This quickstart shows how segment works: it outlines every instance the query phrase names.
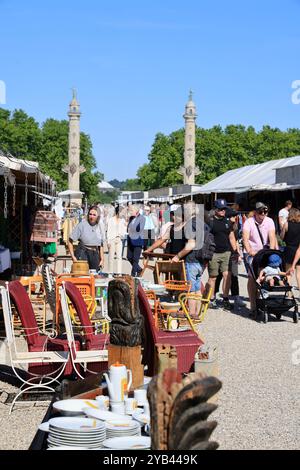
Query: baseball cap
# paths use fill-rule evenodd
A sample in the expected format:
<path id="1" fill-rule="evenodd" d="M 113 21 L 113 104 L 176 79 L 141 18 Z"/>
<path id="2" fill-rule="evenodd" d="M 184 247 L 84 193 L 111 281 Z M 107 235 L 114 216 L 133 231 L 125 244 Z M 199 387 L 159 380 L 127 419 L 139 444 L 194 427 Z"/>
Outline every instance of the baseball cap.
<path id="1" fill-rule="evenodd" d="M 262 202 L 257 202 L 255 206 L 256 211 L 257 210 L 262 209 L 268 209 L 268 206 Z"/>
<path id="2" fill-rule="evenodd" d="M 268 265 L 272 267 L 279 267 L 281 263 L 281 259 L 279 255 L 275 254 L 273 254 L 269 256 L 268 261 Z"/>
<path id="3" fill-rule="evenodd" d="M 225 199 L 216 199 L 214 203 L 214 207 L 217 209 L 225 209 L 227 207 L 227 203 Z"/>
<path id="4" fill-rule="evenodd" d="M 226 211 L 226 217 L 230 218 L 233 217 L 237 216 L 238 214 L 239 213 L 231 208 L 227 208 Z"/>

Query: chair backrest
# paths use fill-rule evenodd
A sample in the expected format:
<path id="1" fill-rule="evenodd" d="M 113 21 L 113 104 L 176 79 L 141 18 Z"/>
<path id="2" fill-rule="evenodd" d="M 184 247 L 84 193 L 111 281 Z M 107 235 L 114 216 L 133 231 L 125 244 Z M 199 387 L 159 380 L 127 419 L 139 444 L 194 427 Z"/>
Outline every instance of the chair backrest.
<path id="1" fill-rule="evenodd" d="M 34 346 L 41 337 L 33 309 L 31 302 L 24 286 L 17 280 L 9 282 L 8 287 L 11 302 L 13 303 L 16 309 L 21 320 L 28 346 Z"/>
<path id="2" fill-rule="evenodd" d="M 184 261 L 175 262 L 167 261 L 157 261 L 155 265 L 155 282 L 161 284 L 165 281 L 170 280 L 179 280 L 186 281 L 186 273 L 185 268 Z"/>
<path id="3" fill-rule="evenodd" d="M 76 285 L 68 281 L 64 282 L 64 284 L 66 293 L 74 307 L 81 324 L 85 338 L 86 342 L 89 343 L 91 335 L 94 335 L 94 329 L 88 314 L 87 307 L 85 302 L 80 291 L 79 290 Z"/>
<path id="4" fill-rule="evenodd" d="M 63 317 L 66 331 L 67 339 L 69 346 L 70 350 L 73 354 L 76 350 L 75 345 L 75 341 L 71 319 L 69 312 L 66 289 L 65 288 L 65 283 L 63 283 L 59 288 L 59 292 L 62 310 Z"/>

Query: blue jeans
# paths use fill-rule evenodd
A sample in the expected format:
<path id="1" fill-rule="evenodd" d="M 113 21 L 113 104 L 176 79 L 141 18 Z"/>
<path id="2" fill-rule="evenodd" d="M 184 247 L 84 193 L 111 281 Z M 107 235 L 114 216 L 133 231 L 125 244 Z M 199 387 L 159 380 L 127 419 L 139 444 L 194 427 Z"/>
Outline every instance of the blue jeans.
<path id="1" fill-rule="evenodd" d="M 200 291 L 201 285 L 201 277 L 203 273 L 203 268 L 199 262 L 194 262 L 192 263 L 185 263 L 187 281 L 191 281 L 191 291 L 189 292 L 196 292 Z"/>

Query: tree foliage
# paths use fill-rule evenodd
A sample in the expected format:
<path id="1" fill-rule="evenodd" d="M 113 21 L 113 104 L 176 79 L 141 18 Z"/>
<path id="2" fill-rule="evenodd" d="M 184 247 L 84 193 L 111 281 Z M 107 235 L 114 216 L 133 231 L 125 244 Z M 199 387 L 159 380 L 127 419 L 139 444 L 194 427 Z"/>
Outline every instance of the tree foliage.
<path id="1" fill-rule="evenodd" d="M 196 164 L 201 172 L 196 178 L 196 183 L 203 184 L 224 173 L 229 170 L 248 165 L 252 165 L 274 159 L 278 159 L 300 155 L 300 130 L 295 128 L 285 131 L 265 125 L 260 131 L 256 131 L 252 126 L 246 127 L 242 125 L 228 125 L 224 129 L 220 126 L 215 126 L 209 129 L 196 128 Z M 148 162 L 139 168 L 138 173 L 139 183 L 144 190 L 169 186 L 182 183 L 182 176 L 176 172 L 184 163 L 184 129 L 180 129 L 167 136 L 161 133 L 156 135 L 151 151 L 148 157 Z"/>
<path id="2" fill-rule="evenodd" d="M 39 169 L 44 173 L 48 175 L 56 181 L 58 190 L 63 190 L 67 189 L 68 175 L 61 170 L 68 162 L 68 135 L 69 129 L 67 120 L 63 120 L 47 119 L 41 126 L 31 117 L 21 110 L 16 110 L 12 112 L 0 108 L 0 149 L 5 152 L 9 152 L 16 157 L 39 162 Z M 92 145 L 90 137 L 82 131 L 80 134 L 80 163 L 85 167 L 86 171 L 80 177 L 80 188 L 86 195 L 90 202 L 97 200 L 99 196 L 97 185 L 103 178 L 102 174 L 96 171 L 96 162 L 92 152 Z"/>

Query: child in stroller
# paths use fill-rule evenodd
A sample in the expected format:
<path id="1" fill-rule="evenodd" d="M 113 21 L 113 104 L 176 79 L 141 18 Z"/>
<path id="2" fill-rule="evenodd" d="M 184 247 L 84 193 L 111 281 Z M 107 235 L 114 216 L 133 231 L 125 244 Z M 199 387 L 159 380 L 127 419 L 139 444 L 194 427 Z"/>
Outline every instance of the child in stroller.
<path id="1" fill-rule="evenodd" d="M 286 275 L 285 270 L 285 265 L 283 253 L 278 250 L 270 249 L 265 248 L 256 253 L 249 268 L 250 274 L 255 281 L 257 287 L 256 310 L 256 318 L 261 318 L 264 323 L 268 323 L 268 318 L 270 314 L 275 315 L 278 320 L 281 318 L 282 314 L 286 314 L 293 309 L 293 319 L 294 323 L 298 323 L 298 306 L 293 294 L 292 287 L 284 276 Z"/>
<path id="2" fill-rule="evenodd" d="M 284 282 L 283 277 L 286 277 L 286 272 L 281 271 L 280 268 L 282 261 L 279 255 L 275 254 L 271 254 L 268 259 L 268 265 L 261 270 L 258 277 L 256 281 L 258 284 L 262 285 L 262 283 L 267 283 L 270 287 L 274 287 L 274 285 L 285 286 Z"/>

